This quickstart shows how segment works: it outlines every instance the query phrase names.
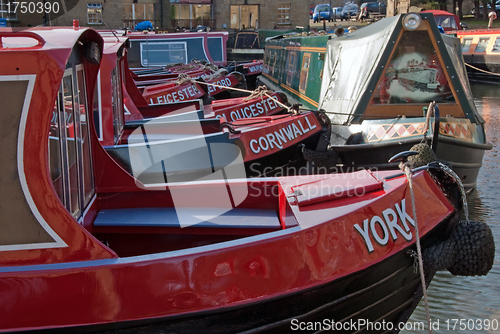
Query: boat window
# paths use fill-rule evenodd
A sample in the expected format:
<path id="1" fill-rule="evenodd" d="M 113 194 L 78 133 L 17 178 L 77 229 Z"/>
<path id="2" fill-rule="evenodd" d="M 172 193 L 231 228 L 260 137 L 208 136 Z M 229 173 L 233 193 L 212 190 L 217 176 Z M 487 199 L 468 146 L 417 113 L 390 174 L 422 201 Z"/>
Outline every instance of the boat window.
<path id="1" fill-rule="evenodd" d="M 113 117 L 113 121 L 114 135 L 115 143 L 118 143 L 124 126 L 123 105 L 121 82 L 120 77 L 121 73 L 118 69 L 119 64 L 117 62 L 117 66 L 113 69 L 112 74 L 112 97 Z"/>
<path id="2" fill-rule="evenodd" d="M 293 51 L 289 53 L 287 61 L 287 70 L 286 85 L 291 86 L 294 75 L 296 72 L 297 58 L 298 60 L 297 53 L 298 52 Z"/>
<path id="3" fill-rule="evenodd" d="M 443 67 L 434 48 L 427 31 L 406 31 L 402 33 L 401 39 L 395 49 L 391 59 L 389 61 L 371 101 L 372 104 L 428 103 L 432 101 L 447 102 L 454 102 L 454 97 L 444 72 Z"/>
<path id="4" fill-rule="evenodd" d="M 141 57 L 141 65 L 145 67 L 152 66 L 163 66 L 174 63 L 188 63 L 187 50 L 187 42 L 146 42 L 140 43 Z"/>
<path id="5" fill-rule="evenodd" d="M 81 136 L 80 143 L 82 152 L 83 170 L 83 192 L 84 206 L 85 208 L 94 195 L 94 183 L 92 169 L 91 152 L 89 120 L 88 117 L 88 109 L 86 103 L 86 93 L 84 89 L 85 85 L 85 81 L 83 67 L 81 64 L 77 72 L 78 93 L 79 103 L 79 115 L 81 131 Z"/>
<path id="6" fill-rule="evenodd" d="M 481 38 L 480 38 L 475 49 L 476 54 L 477 53 L 481 53 L 485 52 L 488 45 L 488 43 L 490 39 L 490 37 L 483 37 Z"/>
<path id="7" fill-rule="evenodd" d="M 92 105 L 93 114 L 94 126 L 99 139 L 101 141 L 103 140 L 102 125 L 101 127 L 102 122 L 101 103 L 101 74 L 99 70 L 99 72 L 96 84 L 95 84 L 93 96 L 93 107 Z"/>
<path id="8" fill-rule="evenodd" d="M 48 149 L 49 153 L 49 167 L 51 179 L 57 194 L 66 208 L 77 221 L 81 217 L 83 210 L 91 201 L 95 193 L 91 156 L 90 131 L 88 124 L 88 109 L 86 96 L 84 66 L 83 64 L 73 65 L 77 57 L 74 53 L 70 58 L 69 65 L 64 74 L 59 92 L 56 100 L 50 129 Z"/>
<path id="9" fill-rule="evenodd" d="M 300 92 L 305 94 L 307 86 L 307 82 L 310 65 L 311 55 L 311 53 L 305 53 L 303 57 L 302 63 L 302 67 L 300 77 L 299 90 Z"/>
<path id="10" fill-rule="evenodd" d="M 471 38 L 467 38 L 462 41 L 462 52 L 465 53 L 469 52 L 472 43 L 472 39 Z"/>
<path id="11" fill-rule="evenodd" d="M 69 196 L 68 209 L 76 219 L 79 217 L 79 203 L 78 180 L 77 149 L 75 137 L 76 131 L 74 113 L 74 104 L 75 102 L 73 92 L 74 94 L 73 88 L 72 75 L 66 75 L 63 79 L 63 99 L 64 103 L 63 116 L 65 119 L 66 143 L 67 157 L 69 172 Z"/>
<path id="12" fill-rule="evenodd" d="M 496 37 L 494 44 L 492 48 L 492 53 L 500 53 L 500 37 Z"/>
<path id="13" fill-rule="evenodd" d="M 59 110 L 62 103 L 62 95 L 58 93 L 58 96 L 55 102 L 53 114 L 52 116 L 49 134 L 49 141 L 48 145 L 49 157 L 49 170 L 52 183 L 55 189 L 56 193 L 62 202 L 65 203 L 64 194 L 64 185 L 61 160 L 61 141 L 59 129 Z"/>
<path id="14" fill-rule="evenodd" d="M 457 25 L 454 17 L 450 16 L 434 16 L 435 19 L 438 26 L 440 26 L 443 28 L 450 28 L 454 30 L 458 30 L 458 26 Z"/>

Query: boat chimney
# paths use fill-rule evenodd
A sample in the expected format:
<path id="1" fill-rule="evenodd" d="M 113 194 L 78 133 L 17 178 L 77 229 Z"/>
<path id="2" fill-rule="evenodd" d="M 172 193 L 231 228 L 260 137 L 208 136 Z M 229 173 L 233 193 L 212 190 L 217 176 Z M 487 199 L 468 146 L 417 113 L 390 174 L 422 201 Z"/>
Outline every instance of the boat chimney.
<path id="1" fill-rule="evenodd" d="M 79 28 L 79 20 L 75 19 L 73 21 L 73 28 L 76 30 L 80 29 Z"/>

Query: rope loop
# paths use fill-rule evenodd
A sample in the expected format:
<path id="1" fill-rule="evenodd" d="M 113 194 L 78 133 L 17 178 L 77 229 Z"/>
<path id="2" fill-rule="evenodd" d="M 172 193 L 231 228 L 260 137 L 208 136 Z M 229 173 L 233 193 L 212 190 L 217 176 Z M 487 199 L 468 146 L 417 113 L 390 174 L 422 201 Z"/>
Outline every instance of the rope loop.
<path id="1" fill-rule="evenodd" d="M 257 87 L 249 96 L 244 98 L 243 100 L 246 101 L 248 101 L 257 97 L 261 97 L 261 101 L 266 94 L 271 94 L 274 92 L 270 90 L 264 85 Z"/>
<path id="2" fill-rule="evenodd" d="M 180 73 L 175 81 L 176 86 L 177 85 L 181 85 L 184 84 L 188 82 L 194 82 L 194 81 L 188 74 L 184 73 Z"/>
<path id="3" fill-rule="evenodd" d="M 206 81 L 210 81 L 228 74 L 228 71 L 224 68 L 222 68 L 215 71 L 215 72 L 210 75 L 207 76 L 203 78 Z"/>
<path id="4" fill-rule="evenodd" d="M 215 72 L 219 70 L 218 66 L 214 64 L 210 63 L 206 63 L 203 68 L 205 70 L 209 70 L 213 72 Z"/>

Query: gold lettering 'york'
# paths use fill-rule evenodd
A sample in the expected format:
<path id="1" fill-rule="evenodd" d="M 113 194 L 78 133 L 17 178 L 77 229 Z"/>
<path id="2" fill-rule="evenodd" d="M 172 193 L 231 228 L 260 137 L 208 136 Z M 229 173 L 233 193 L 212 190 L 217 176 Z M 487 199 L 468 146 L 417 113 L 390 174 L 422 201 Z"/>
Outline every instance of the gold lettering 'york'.
<path id="1" fill-rule="evenodd" d="M 415 228 L 415 222 L 406 211 L 405 199 L 403 199 L 400 206 L 397 202 L 395 206 L 396 211 L 391 208 L 386 209 L 382 213 L 383 218 L 377 215 L 363 221 L 363 228 L 358 224 L 354 225 L 355 230 L 360 234 L 364 241 L 369 252 L 371 252 L 375 249 L 371 240 L 375 240 L 379 245 L 384 246 L 388 243 L 390 236 L 395 242 L 398 237 L 397 232 L 406 240 L 409 241 L 413 239 L 413 235 L 407 223 L 407 221 Z M 403 226 L 398 224 L 398 216 L 399 220 Z M 376 229 L 377 224 L 381 229 Z"/>

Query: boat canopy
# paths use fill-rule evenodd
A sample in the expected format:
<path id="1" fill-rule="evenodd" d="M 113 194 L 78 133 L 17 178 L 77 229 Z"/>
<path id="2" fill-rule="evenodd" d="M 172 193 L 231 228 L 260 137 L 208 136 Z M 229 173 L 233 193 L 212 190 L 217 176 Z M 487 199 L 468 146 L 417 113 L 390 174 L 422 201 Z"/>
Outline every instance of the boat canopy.
<path id="1" fill-rule="evenodd" d="M 422 117 L 422 107 L 434 100 L 443 106 L 447 115 L 449 110 L 456 110 L 452 116 L 459 117 L 467 117 L 472 123 L 483 122 L 474 105 L 462 56 L 459 39 L 441 34 L 431 14 L 420 14 L 422 21 L 421 27 L 414 31 L 405 30 L 402 23 L 403 15 L 388 18 L 338 38 L 330 39 L 327 44 L 319 103 L 319 108 L 327 111 L 333 123 L 340 124 L 360 123 L 363 119 L 396 117 L 403 114 L 407 117 Z M 458 104 L 461 108 L 446 108 Z"/>
<path id="2" fill-rule="evenodd" d="M 446 31 L 458 30 L 461 29 L 460 22 L 458 15 L 442 10 L 426 10 L 421 12 L 422 13 L 432 13 L 438 26 L 440 26 Z"/>

